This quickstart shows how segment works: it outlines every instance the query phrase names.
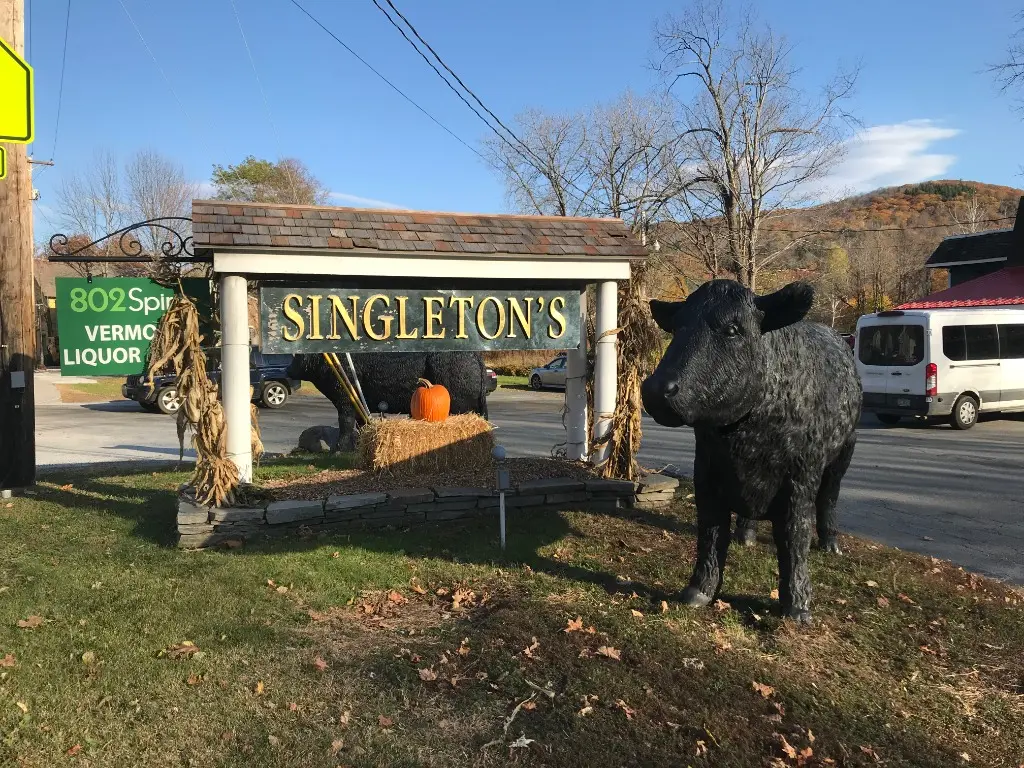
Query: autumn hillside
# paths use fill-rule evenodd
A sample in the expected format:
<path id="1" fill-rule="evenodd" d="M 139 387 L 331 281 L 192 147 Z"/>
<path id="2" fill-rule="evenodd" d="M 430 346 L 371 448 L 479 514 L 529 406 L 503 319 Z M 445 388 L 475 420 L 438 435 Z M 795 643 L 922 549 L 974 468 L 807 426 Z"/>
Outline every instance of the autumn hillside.
<path id="1" fill-rule="evenodd" d="M 944 236 L 1012 227 L 1014 214 L 1024 190 L 970 181 L 941 180 L 881 189 L 826 204 L 778 213 L 764 226 L 763 250 L 772 257 L 758 279 L 759 292 L 798 278 L 816 282 L 819 295 L 818 318 L 839 328 L 851 327 L 860 313 L 877 311 L 945 286 L 945 274 L 929 274 L 922 265 Z M 678 296 L 711 276 L 707 261 L 680 236 L 667 236 L 659 291 L 666 296 Z"/>

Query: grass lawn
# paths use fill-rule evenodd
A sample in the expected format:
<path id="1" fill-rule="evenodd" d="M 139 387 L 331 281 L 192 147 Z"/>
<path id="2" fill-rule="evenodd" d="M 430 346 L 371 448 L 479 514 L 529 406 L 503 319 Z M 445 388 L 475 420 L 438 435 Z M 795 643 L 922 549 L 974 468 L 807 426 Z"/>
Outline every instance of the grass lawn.
<path id="1" fill-rule="evenodd" d="M 529 380 L 527 376 L 498 375 L 498 382 L 500 387 L 510 389 L 525 389 L 529 388 Z"/>
<path id="2" fill-rule="evenodd" d="M 61 397 L 62 402 L 102 402 L 123 399 L 121 388 L 125 381 L 125 377 L 101 377 L 92 383 L 56 384 Z"/>
<path id="3" fill-rule="evenodd" d="M 694 549 L 691 507 L 621 518 L 575 512 L 510 516 L 508 555 L 499 558 L 494 519 L 379 533 L 278 541 L 239 549 L 185 553 L 172 548 L 175 488 L 185 475 L 149 472 L 134 475 L 72 474 L 48 477 L 33 496 L 0 503 L 0 766 L 503 766 L 1019 766 L 1024 755 L 1024 605 L 1021 594 L 943 563 L 846 538 L 844 558 L 813 554 L 815 624 L 802 628 L 773 615 L 774 559 L 767 544 L 732 551 L 722 603 L 702 611 L 680 609 L 670 599 L 688 580 Z M 322 460 L 265 466 L 264 476 L 299 474 L 325 466 Z"/>

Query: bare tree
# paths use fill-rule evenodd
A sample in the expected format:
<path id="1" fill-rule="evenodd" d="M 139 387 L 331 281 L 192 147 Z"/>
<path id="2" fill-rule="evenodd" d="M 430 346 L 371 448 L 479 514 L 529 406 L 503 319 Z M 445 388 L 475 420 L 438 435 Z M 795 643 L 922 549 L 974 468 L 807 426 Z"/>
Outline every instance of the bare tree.
<path id="1" fill-rule="evenodd" d="M 191 201 L 198 196 L 199 185 L 189 181 L 183 167 L 153 150 L 146 150 L 136 153 L 125 165 L 126 199 L 133 221 L 141 221 L 167 217 L 191 217 Z M 176 245 L 175 238 L 163 227 L 153 226 L 144 230 L 142 243 L 148 252 L 157 255 L 161 254 L 162 245 L 167 242 Z M 186 222 L 177 222 L 172 225 L 176 233 L 183 237 L 191 236 L 191 229 Z"/>
<path id="2" fill-rule="evenodd" d="M 123 226 L 127 221 L 128 209 L 124 199 L 117 158 L 111 152 L 97 152 L 87 170 L 65 177 L 58 192 L 59 220 L 72 234 L 82 236 L 78 239 L 83 245 Z M 101 257 L 111 254 L 117 243 L 106 242 L 95 247 L 89 252 Z M 111 265 L 97 265 L 95 274 L 106 275 Z"/>
<path id="3" fill-rule="evenodd" d="M 681 207 L 695 226 L 712 226 L 724 232 L 727 258 L 725 268 L 747 287 L 756 288 L 757 275 L 797 241 L 789 239 L 778 252 L 766 252 L 760 237 L 765 224 L 783 214 L 786 209 L 812 202 L 824 176 L 840 160 L 850 121 L 841 104 L 852 93 L 857 72 L 841 72 L 824 86 L 820 95 L 811 99 L 798 88 L 789 46 L 767 26 L 758 25 L 749 15 L 734 21 L 728 17 L 720 0 L 697 0 L 686 14 L 666 19 L 655 31 L 661 59 L 657 67 L 669 81 L 669 90 L 678 98 L 681 135 L 685 141 L 687 183 Z"/>
<path id="4" fill-rule="evenodd" d="M 1005 60 L 989 68 L 994 73 L 1002 91 L 1004 92 L 1016 90 L 1024 87 L 1024 26 L 1012 36 L 1007 49 Z M 1016 15 L 1016 21 L 1024 23 L 1024 10 Z"/>
<path id="5" fill-rule="evenodd" d="M 976 192 L 972 191 L 963 198 L 959 197 L 946 203 L 946 208 L 959 234 L 971 234 L 979 232 L 983 227 L 984 220 L 988 218 L 985 209 Z"/>

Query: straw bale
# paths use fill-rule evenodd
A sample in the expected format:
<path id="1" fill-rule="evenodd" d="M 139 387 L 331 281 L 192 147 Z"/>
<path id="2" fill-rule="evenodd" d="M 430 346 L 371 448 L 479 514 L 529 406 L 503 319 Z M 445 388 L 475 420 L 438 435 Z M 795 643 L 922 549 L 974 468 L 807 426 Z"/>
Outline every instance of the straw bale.
<path id="1" fill-rule="evenodd" d="M 438 472 L 490 467 L 493 462 L 492 452 L 495 444 L 492 425 L 477 414 L 465 414 L 450 417 L 443 422 L 433 422 L 409 419 L 375 419 L 361 429 L 359 435 L 359 450 L 363 468 L 377 472 L 413 473 Z"/>

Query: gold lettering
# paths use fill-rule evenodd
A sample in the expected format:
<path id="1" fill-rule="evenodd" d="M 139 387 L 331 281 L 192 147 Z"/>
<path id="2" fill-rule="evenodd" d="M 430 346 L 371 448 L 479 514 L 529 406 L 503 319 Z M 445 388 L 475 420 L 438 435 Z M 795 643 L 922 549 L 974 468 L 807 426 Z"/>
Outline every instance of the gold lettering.
<path id="1" fill-rule="evenodd" d="M 349 296 L 348 298 L 351 303 L 351 312 L 343 303 L 341 297 L 334 295 L 329 295 L 332 305 L 331 322 L 331 332 L 326 338 L 332 340 L 340 340 L 341 336 L 338 331 L 338 320 L 339 316 L 346 327 L 352 340 L 358 340 L 359 338 L 356 320 L 358 316 L 358 296 Z"/>
<path id="2" fill-rule="evenodd" d="M 390 300 L 387 296 L 380 294 L 376 294 L 367 299 L 363 311 L 363 325 L 367 335 L 374 340 L 383 341 L 390 337 L 393 315 L 382 315 L 381 320 L 384 326 L 383 333 L 378 334 L 372 327 L 372 317 L 373 305 L 378 301 L 383 301 L 385 308 L 390 308 Z"/>
<path id="3" fill-rule="evenodd" d="M 321 340 L 324 338 L 320 330 L 320 302 L 323 295 L 309 295 L 310 305 L 310 332 L 306 339 L 313 340 Z"/>
<path id="4" fill-rule="evenodd" d="M 469 337 L 466 332 L 465 311 L 468 304 L 470 310 L 475 302 L 475 297 L 458 297 L 452 296 L 449 301 L 449 307 L 457 304 L 459 308 L 458 330 L 455 338 L 464 339 Z"/>
<path id="5" fill-rule="evenodd" d="M 476 323 L 479 334 L 484 338 L 490 340 L 494 339 L 501 335 L 504 330 L 506 317 L 504 304 L 495 297 L 489 295 L 481 301 L 477 309 L 476 316 Z M 497 327 L 494 333 L 490 334 L 486 331 L 484 323 L 484 311 L 488 302 L 493 302 L 497 315 Z"/>
<path id="6" fill-rule="evenodd" d="M 424 339 L 441 339 L 446 337 L 446 329 L 441 325 L 439 334 L 435 330 L 435 323 L 442 323 L 442 317 L 441 311 L 444 305 L 444 298 L 439 296 L 424 296 L 425 312 L 425 323 L 426 325 Z M 431 307 L 436 304 L 439 305 L 436 310 Z"/>
<path id="7" fill-rule="evenodd" d="M 526 298 L 526 311 L 524 315 L 519 299 L 515 297 L 509 297 L 509 331 L 508 336 L 512 338 L 516 337 L 515 326 L 515 322 L 517 318 L 527 340 L 531 337 L 532 303 L 532 298 Z"/>
<path id="8" fill-rule="evenodd" d="M 289 335 L 287 328 L 282 329 L 282 336 L 284 340 L 292 342 L 299 340 L 303 335 L 305 328 L 304 320 L 301 312 L 296 308 L 290 307 L 290 302 L 295 301 L 300 308 L 302 304 L 302 299 L 300 295 L 296 294 L 288 294 L 284 299 L 282 306 L 284 316 L 293 323 L 297 329 L 294 335 Z"/>
<path id="9" fill-rule="evenodd" d="M 419 328 L 414 328 L 412 333 L 408 332 L 406 323 L 407 323 L 406 305 L 408 300 L 408 296 L 397 296 L 396 299 L 398 303 L 399 311 L 399 331 L 396 337 L 398 339 L 413 339 L 418 338 L 419 332 Z"/>
<path id="10" fill-rule="evenodd" d="M 548 336 L 553 339 L 561 338 L 565 334 L 566 326 L 566 319 L 560 310 L 564 308 L 566 301 L 564 297 L 558 296 L 551 300 L 549 307 L 549 313 L 554 322 L 558 324 L 559 328 L 558 333 L 554 333 L 554 325 L 549 325 L 548 332 Z"/>

